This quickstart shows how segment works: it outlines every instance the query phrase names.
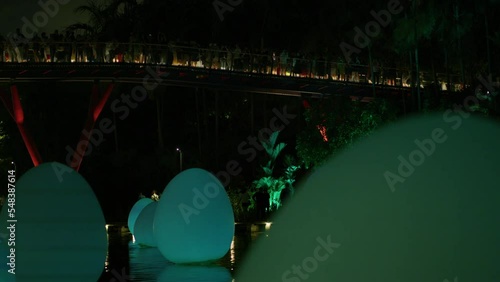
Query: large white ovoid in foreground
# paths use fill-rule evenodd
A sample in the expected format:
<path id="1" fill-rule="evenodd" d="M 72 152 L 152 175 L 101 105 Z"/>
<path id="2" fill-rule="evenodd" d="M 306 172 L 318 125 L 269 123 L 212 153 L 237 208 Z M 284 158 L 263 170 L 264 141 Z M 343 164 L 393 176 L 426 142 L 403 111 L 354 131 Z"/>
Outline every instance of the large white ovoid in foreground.
<path id="1" fill-rule="evenodd" d="M 90 186 L 80 174 L 63 164 L 53 162 L 41 164 L 29 170 L 15 182 L 15 212 L 11 213 L 18 222 L 12 223 L 7 223 L 10 206 L 4 205 L 2 209 L 0 227 L 0 238 L 11 237 L 6 225 L 15 224 L 15 245 L 8 246 L 8 240 L 1 240 L 2 257 L 9 255 L 2 251 L 14 249 L 15 257 L 15 276 L 6 272 L 11 266 L 4 264 L 4 257 L 0 268 L 2 281 L 45 281 L 50 282 L 65 281 L 97 281 L 103 271 L 107 250 L 107 236 L 105 226 L 105 220 L 100 206 Z"/>
<path id="2" fill-rule="evenodd" d="M 175 263 L 190 263 L 201 262 L 219 259 L 228 252 L 234 235 L 234 214 L 229 198 L 221 182 L 212 174 L 202 169 L 194 168 L 182 172 L 172 179 L 163 192 L 156 210 L 154 221 L 154 233 L 158 248 L 166 259 Z"/>
<path id="3" fill-rule="evenodd" d="M 449 111 L 442 115 L 433 115 L 409 119 L 381 129 L 346 152 L 336 156 L 324 166 L 318 169 L 303 183 L 299 185 L 296 195 L 277 213 L 268 237 L 260 237 L 242 265 L 236 278 L 238 282 L 270 281 L 297 282 L 303 281 L 316 282 L 333 281 L 337 282 L 374 281 L 394 282 L 401 281 L 500 281 L 500 177 L 500 125 L 491 121 L 472 117 L 463 112 L 455 113 Z"/>

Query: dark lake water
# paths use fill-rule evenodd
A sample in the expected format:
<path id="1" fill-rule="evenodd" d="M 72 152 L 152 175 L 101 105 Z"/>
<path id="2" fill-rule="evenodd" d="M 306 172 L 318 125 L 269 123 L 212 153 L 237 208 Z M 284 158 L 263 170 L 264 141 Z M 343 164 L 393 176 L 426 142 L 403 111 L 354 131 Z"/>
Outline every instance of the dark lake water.
<path id="1" fill-rule="evenodd" d="M 224 257 L 219 260 L 209 264 L 199 265 L 178 265 L 168 262 L 161 254 L 157 248 L 143 247 L 135 243 L 132 236 L 129 232 L 120 232 L 120 230 L 108 230 L 108 255 L 106 261 L 106 268 L 99 281 L 106 282 L 123 282 L 130 281 L 153 282 L 161 282 L 165 281 L 172 282 L 232 282 L 236 271 L 240 265 L 246 253 L 258 237 L 267 236 L 266 231 L 266 225 L 251 225 L 237 224 L 235 230 L 235 235 L 229 251 Z"/>

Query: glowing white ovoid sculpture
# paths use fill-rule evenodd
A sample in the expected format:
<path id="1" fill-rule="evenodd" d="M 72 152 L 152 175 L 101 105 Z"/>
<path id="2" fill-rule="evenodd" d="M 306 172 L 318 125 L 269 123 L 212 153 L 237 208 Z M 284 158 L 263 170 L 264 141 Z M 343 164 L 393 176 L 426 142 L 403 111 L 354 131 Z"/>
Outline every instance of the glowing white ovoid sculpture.
<path id="1" fill-rule="evenodd" d="M 181 281 L 198 282 L 203 282 L 207 281 L 214 282 L 232 282 L 232 277 L 230 273 L 226 268 L 218 266 L 198 266 L 184 265 L 168 264 L 159 276 L 157 280 L 159 282 Z"/>
<path id="2" fill-rule="evenodd" d="M 447 111 L 445 114 L 414 118 L 383 128 L 345 153 L 336 156 L 324 166 L 316 170 L 277 215 L 268 238 L 259 239 L 235 278 L 237 282 L 258 281 L 308 282 L 323 281 L 349 282 L 354 281 L 500 281 L 499 263 L 500 259 L 500 191 L 499 187 L 500 153 L 498 145 L 500 125 L 489 121 L 472 117 L 462 118 L 468 113 Z"/>
<path id="3" fill-rule="evenodd" d="M 148 205 L 154 201 L 149 198 L 142 198 L 135 203 L 131 210 L 129 214 L 128 221 L 128 228 L 132 235 L 134 235 L 134 228 L 137 218 L 143 209 Z"/>
<path id="4" fill-rule="evenodd" d="M 62 164 L 53 162 L 43 164 L 31 169 L 21 176 L 15 184 L 15 210 L 16 228 L 15 233 L 16 281 L 97 281 L 103 271 L 107 250 L 107 236 L 105 226 L 105 220 L 100 206 L 91 188 L 82 176 L 72 169 Z M 0 238 L 6 234 L 5 221 L 1 223 Z M 3 208 L 3 214 L 7 209 Z"/>
<path id="5" fill-rule="evenodd" d="M 156 241 L 153 234 L 153 222 L 158 202 L 152 202 L 143 209 L 137 218 L 134 229 L 135 231 L 134 235 L 135 241 L 139 244 L 154 247 L 156 247 Z"/>
<path id="6" fill-rule="evenodd" d="M 218 259 L 225 255 L 229 249 L 234 235 L 234 216 L 231 204 L 224 188 L 218 179 L 210 173 L 202 169 L 194 168 L 182 172 L 172 179 L 163 192 L 156 210 L 154 222 L 154 233 L 158 248 L 167 260 L 176 263 L 185 263 L 200 262 Z"/>

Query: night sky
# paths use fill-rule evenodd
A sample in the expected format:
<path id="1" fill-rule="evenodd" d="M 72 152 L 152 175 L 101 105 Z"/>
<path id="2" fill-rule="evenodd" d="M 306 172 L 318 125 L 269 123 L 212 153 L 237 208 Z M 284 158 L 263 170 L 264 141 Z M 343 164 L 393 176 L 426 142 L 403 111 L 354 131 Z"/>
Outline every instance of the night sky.
<path id="1" fill-rule="evenodd" d="M 29 2 L 25 0 L 23 0 L 21 6 L 20 1 L 14 0 L 2 0 L 0 7 L 0 13 L 2 16 L 0 19 L 0 34 L 5 35 L 11 32 L 15 32 L 16 28 L 21 28 L 23 24 L 22 18 L 25 17 L 33 23 L 33 17 L 36 12 L 42 11 L 42 7 L 38 3 L 38 1 L 29 1 L 30 4 L 24 2 Z M 46 26 L 40 29 L 39 33 L 44 32 L 50 33 L 57 29 L 69 25 L 78 21 L 85 21 L 85 17 L 77 14 L 73 12 L 76 7 L 86 4 L 87 0 L 69 0 L 68 4 L 63 5 L 59 5 L 60 11 L 52 18 L 50 18 Z"/>

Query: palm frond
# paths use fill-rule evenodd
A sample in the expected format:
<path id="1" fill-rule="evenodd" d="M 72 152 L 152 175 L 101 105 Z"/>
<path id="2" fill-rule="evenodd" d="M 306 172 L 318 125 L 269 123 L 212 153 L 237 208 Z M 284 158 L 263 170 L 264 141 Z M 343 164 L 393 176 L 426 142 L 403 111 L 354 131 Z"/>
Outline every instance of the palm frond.
<path id="1" fill-rule="evenodd" d="M 90 34 L 94 34 L 96 31 L 94 27 L 88 24 L 82 23 L 76 23 L 70 25 L 65 28 L 66 31 L 71 31 L 69 32 L 76 31 L 84 31 Z"/>
<path id="2" fill-rule="evenodd" d="M 280 132 L 281 131 L 276 131 L 272 133 L 269 139 L 269 143 L 270 143 L 273 148 L 276 143 L 276 141 Z"/>
<path id="3" fill-rule="evenodd" d="M 272 151 L 271 158 L 274 162 L 277 158 L 277 157 L 286 146 L 286 144 L 285 143 L 281 143 L 277 145 L 276 146 Z"/>

